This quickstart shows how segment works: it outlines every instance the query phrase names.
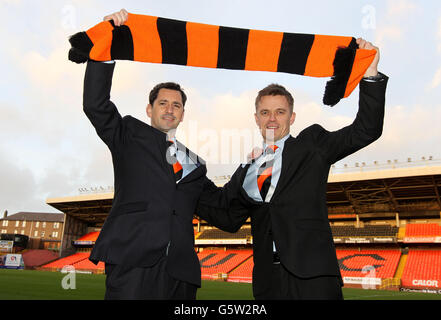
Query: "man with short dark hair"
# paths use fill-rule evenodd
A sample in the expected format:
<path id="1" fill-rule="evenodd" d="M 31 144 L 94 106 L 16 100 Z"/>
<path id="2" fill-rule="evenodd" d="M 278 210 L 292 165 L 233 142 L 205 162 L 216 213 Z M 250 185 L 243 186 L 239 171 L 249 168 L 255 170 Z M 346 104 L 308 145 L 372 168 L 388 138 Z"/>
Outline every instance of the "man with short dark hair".
<path id="1" fill-rule="evenodd" d="M 271 84 L 259 91 L 257 96 L 255 100 L 255 103 L 256 111 L 262 97 L 267 96 L 284 96 L 286 99 L 291 110 L 293 113 L 294 99 L 290 92 L 284 87 L 278 84 Z"/>
<path id="2" fill-rule="evenodd" d="M 157 98 L 160 90 L 163 89 L 168 89 L 178 91 L 181 95 L 182 105 L 183 103 L 184 107 L 187 100 L 187 97 L 185 93 L 178 83 L 170 82 L 166 82 L 164 83 L 160 83 L 158 84 L 150 91 L 149 96 L 149 103 L 152 105 Z"/>
<path id="3" fill-rule="evenodd" d="M 201 274 L 199 261 L 194 249 L 194 234 L 192 222 L 196 204 L 202 192 L 206 174 L 205 162 L 175 139 L 175 131 L 184 117 L 184 108 L 187 97 L 179 84 L 169 82 L 158 84 L 150 93 L 146 113 L 151 120 L 151 126 L 131 116 L 122 117 L 110 99 L 110 93 L 115 61 L 102 62 L 88 61 L 84 81 L 84 111 L 94 126 L 98 135 L 108 147 L 112 156 L 114 172 L 114 197 L 111 210 L 104 224 L 89 259 L 95 263 L 105 261 L 106 283 L 105 299 L 195 299 L 197 288 L 201 286 Z M 110 15 L 108 19 L 113 19 L 119 24 L 118 17 Z"/>
<path id="4" fill-rule="evenodd" d="M 254 266 L 253 273 L 253 294 L 256 299 L 342 299 L 342 281 L 328 218 L 326 203 L 327 178 L 332 164 L 366 146 L 379 138 L 382 134 L 387 77 L 377 71 L 380 50 L 359 37 L 357 43 L 361 49 L 377 49 L 377 55 L 360 83 L 359 111 L 353 124 L 331 133 L 316 123 L 305 129 L 295 138 L 289 135 L 290 127 L 294 122 L 296 115 L 293 111 L 293 97 L 283 86 L 273 84 L 261 90 L 256 99 L 255 121 L 261 132 L 264 141 L 262 150 L 253 152 L 252 161 L 239 167 L 226 185 L 222 189 L 211 184 L 211 196 L 200 198 L 197 214 L 213 225 L 230 232 L 236 232 L 248 218 L 251 218 Z M 230 207 L 228 216 L 216 209 L 222 206 L 222 198 L 227 196 Z"/>
<path id="5" fill-rule="evenodd" d="M 192 221 L 196 203 L 201 193 L 206 171 L 204 162 L 175 139 L 174 133 L 184 116 L 185 94 L 179 85 L 171 83 L 160 84 L 152 90 L 146 112 L 151 119 L 151 126 L 130 116 L 121 117 L 116 107 L 110 100 L 111 81 L 115 64 L 89 61 L 87 65 L 84 84 L 84 111 L 94 126 L 100 138 L 105 142 L 112 154 L 115 192 L 111 210 L 104 224 L 89 259 L 94 262 L 104 261 L 106 276 L 106 299 L 195 299 L 197 288 L 201 286 L 200 264 L 194 249 L 194 237 Z"/>

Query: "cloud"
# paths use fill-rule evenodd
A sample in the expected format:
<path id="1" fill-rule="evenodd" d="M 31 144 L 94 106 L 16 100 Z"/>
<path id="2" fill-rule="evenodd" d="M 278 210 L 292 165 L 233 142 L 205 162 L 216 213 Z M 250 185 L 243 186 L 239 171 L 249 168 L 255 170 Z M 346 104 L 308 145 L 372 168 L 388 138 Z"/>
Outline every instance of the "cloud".
<path id="1" fill-rule="evenodd" d="M 391 42 L 395 42 L 402 41 L 409 25 L 405 23 L 409 21 L 410 17 L 415 16 L 421 12 L 421 8 L 411 1 L 407 0 L 388 0 L 385 14 L 377 25 L 375 37 L 375 43 L 378 47 L 383 48 Z"/>
<path id="2" fill-rule="evenodd" d="M 392 160 L 396 159 L 400 162 L 405 162 L 408 157 L 415 159 L 419 159 L 424 156 L 432 156 L 439 159 L 441 155 L 439 149 L 435 147 L 441 145 L 441 128 L 438 123 L 441 118 L 441 110 L 438 106 L 418 105 L 394 105 L 392 106 L 386 105 L 383 132 L 382 136 L 376 141 L 367 147 L 340 161 L 338 165 L 345 163 L 353 163 L 363 161 L 371 165 L 374 160 L 380 161 L 385 164 L 387 160 Z"/>
<path id="3" fill-rule="evenodd" d="M 433 89 L 437 87 L 441 84 L 441 68 L 439 68 L 435 73 L 429 87 L 431 88 L 429 89 Z"/>
<path id="4" fill-rule="evenodd" d="M 441 67 L 439 67 L 435 73 L 429 86 L 430 89 L 434 89 L 440 85 L 441 83 Z M 437 25 L 437 33 L 436 33 L 438 40 L 437 50 L 438 54 L 441 54 L 441 16 L 438 20 Z"/>
<path id="5" fill-rule="evenodd" d="M 388 7 L 387 11 L 389 16 L 404 18 L 408 15 L 414 13 L 416 9 L 417 11 L 419 8 L 414 2 L 407 0 L 389 0 L 388 3 Z"/>
<path id="6" fill-rule="evenodd" d="M 378 28 L 375 39 L 375 45 L 381 48 L 385 47 L 385 45 L 390 41 L 388 40 L 398 41 L 403 39 L 403 31 L 402 27 L 398 26 L 388 25 L 390 26 L 386 26 Z"/>
<path id="7" fill-rule="evenodd" d="M 439 53 L 441 53 L 441 16 L 440 16 L 437 21 L 437 27 L 436 25 L 437 30 L 436 32 L 436 36 L 438 40 L 438 46 L 437 48 Z"/>
<path id="8" fill-rule="evenodd" d="M 37 183 L 30 169 L 26 168 L 21 168 L 15 165 L 13 161 L 8 161 L 8 151 L 3 148 L 0 151 L 0 211 L 8 210 L 9 214 L 14 213 L 19 210 L 23 210 L 26 208 L 32 208 L 38 200 L 38 197 L 35 191 L 37 190 Z"/>

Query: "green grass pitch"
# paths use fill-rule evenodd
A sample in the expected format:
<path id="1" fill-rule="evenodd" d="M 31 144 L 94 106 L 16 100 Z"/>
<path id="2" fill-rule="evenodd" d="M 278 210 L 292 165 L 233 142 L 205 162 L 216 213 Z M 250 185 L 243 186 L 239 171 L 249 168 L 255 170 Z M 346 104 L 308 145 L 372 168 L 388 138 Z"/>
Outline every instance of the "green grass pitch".
<path id="1" fill-rule="evenodd" d="M 75 284 L 75 289 L 63 289 L 63 279 L 67 276 L 73 276 L 74 274 L 63 274 L 59 272 L 54 272 L 23 270 L 14 270 L 0 269 L 0 300 L 103 300 L 105 289 L 105 275 L 75 274 L 75 278 L 75 282 L 71 282 L 72 278 L 65 279 L 64 283 L 71 287 Z M 235 283 L 212 281 L 203 281 L 202 288 L 198 290 L 197 297 L 198 300 L 253 300 L 251 284 Z M 441 300 L 441 294 L 417 293 L 343 288 L 343 292 L 345 300 Z"/>

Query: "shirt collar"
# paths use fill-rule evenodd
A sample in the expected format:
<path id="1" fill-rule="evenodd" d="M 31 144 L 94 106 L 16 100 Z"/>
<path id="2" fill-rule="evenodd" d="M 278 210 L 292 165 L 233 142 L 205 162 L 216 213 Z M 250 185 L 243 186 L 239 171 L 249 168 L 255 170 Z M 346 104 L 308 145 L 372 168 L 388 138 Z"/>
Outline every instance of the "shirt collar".
<path id="1" fill-rule="evenodd" d="M 289 138 L 290 134 L 289 133 L 282 138 L 276 141 L 274 144 L 275 145 L 279 148 L 277 149 L 283 150 L 284 145 L 285 141 Z M 263 143 L 263 149 L 266 150 L 266 149 L 269 145 L 264 142 Z"/>
<path id="2" fill-rule="evenodd" d="M 282 152 L 283 150 L 284 144 L 286 140 L 290 137 L 290 136 L 289 132 L 287 135 L 280 139 L 275 142 L 275 146 L 276 144 L 278 148 L 276 151 L 280 149 Z M 241 166 L 243 169 L 247 164 L 251 164 L 255 161 L 254 160 L 246 163 L 242 163 Z M 267 150 L 265 149 L 270 145 L 267 145 L 263 140 L 262 144 L 263 146 L 263 150 Z M 257 159 L 258 158 L 254 159 L 257 160 Z"/>
<path id="3" fill-rule="evenodd" d="M 176 137 L 171 138 L 171 139 L 167 137 L 167 141 L 173 142 L 173 144 L 175 147 L 177 143 L 176 138 Z"/>

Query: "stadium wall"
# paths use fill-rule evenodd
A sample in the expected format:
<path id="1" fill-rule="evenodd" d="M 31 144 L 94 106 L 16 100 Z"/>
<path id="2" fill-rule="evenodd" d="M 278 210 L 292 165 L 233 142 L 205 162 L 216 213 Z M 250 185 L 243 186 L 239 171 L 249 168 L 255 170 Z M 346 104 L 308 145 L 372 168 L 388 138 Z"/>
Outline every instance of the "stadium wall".
<path id="1" fill-rule="evenodd" d="M 73 254 L 76 252 L 76 248 L 73 246 L 73 242 L 80 237 L 87 233 L 88 229 L 87 223 L 81 221 L 69 215 L 65 215 L 64 229 L 60 253 L 60 258 L 65 257 Z"/>

